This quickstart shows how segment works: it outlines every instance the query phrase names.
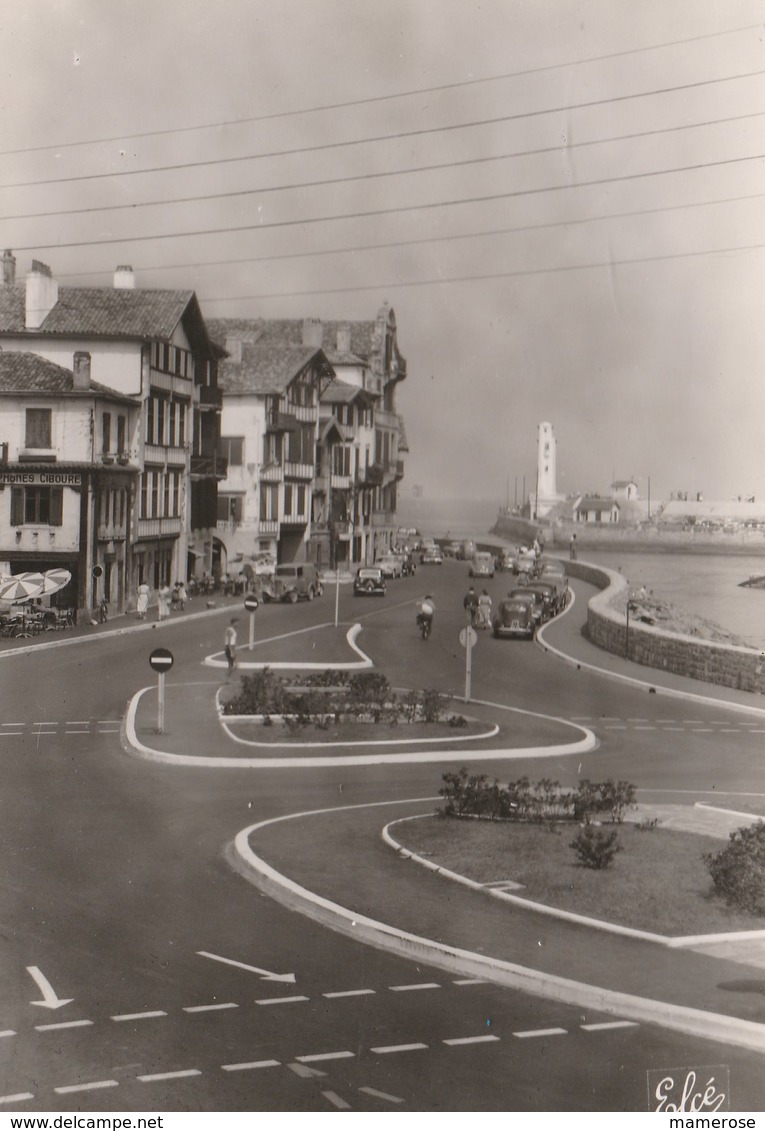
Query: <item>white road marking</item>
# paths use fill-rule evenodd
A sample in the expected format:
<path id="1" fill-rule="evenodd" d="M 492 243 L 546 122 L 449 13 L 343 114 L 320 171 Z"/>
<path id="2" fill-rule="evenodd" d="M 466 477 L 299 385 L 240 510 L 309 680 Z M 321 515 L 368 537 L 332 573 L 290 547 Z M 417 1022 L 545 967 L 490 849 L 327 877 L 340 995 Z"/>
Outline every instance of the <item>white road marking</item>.
<path id="1" fill-rule="evenodd" d="M 22 731 L 8 731 L 4 732 L 0 732 L 0 737 L 22 737 L 24 736 Z"/>
<path id="2" fill-rule="evenodd" d="M 149 1019 L 168 1016 L 165 1011 L 158 1010 L 156 1011 L 148 1011 L 128 1014 L 114 1015 L 110 1019 L 116 1022 L 141 1020 L 144 1019 Z"/>
<path id="3" fill-rule="evenodd" d="M 65 1022 L 36 1025 L 35 1029 L 39 1031 L 47 1031 L 79 1027 L 91 1026 L 95 1023 L 91 1020 L 78 1020 Z"/>
<path id="4" fill-rule="evenodd" d="M 634 729 L 637 731 L 645 731 L 650 730 L 652 731 L 658 729 L 653 725 L 635 725 Z"/>
<path id="5" fill-rule="evenodd" d="M 356 1055 L 352 1051 L 345 1050 L 328 1053 L 303 1055 L 295 1058 L 297 1062 L 306 1064 L 330 1060 L 345 1059 L 352 1058 Z"/>
<path id="6" fill-rule="evenodd" d="M 5 1096 L 0 1096 L 0 1103 L 11 1103 L 34 1099 L 34 1095 L 31 1093 L 19 1093 Z"/>
<path id="7" fill-rule="evenodd" d="M 713 728 L 693 728 L 692 733 L 714 733 Z"/>
<path id="8" fill-rule="evenodd" d="M 201 1071 L 196 1069 L 183 1070 L 171 1072 L 143 1075 L 138 1076 L 137 1079 L 142 1082 L 156 1082 L 202 1075 Z"/>
<path id="9" fill-rule="evenodd" d="M 297 996 L 285 997 L 281 997 L 266 999 L 256 999 L 255 1004 L 262 1005 L 267 1005 L 282 1004 L 306 1001 L 310 1000 L 307 996 L 295 995 Z"/>
<path id="10" fill-rule="evenodd" d="M 337 1108 L 343 1110 L 349 1110 L 351 1106 L 333 1091 L 323 1091 L 322 1094 L 325 1098 Z"/>
<path id="11" fill-rule="evenodd" d="M 481 985 L 487 984 L 485 980 L 481 979 L 462 979 L 458 980 L 455 980 L 453 984 L 458 986 Z"/>
<path id="12" fill-rule="evenodd" d="M 647 723 L 649 720 L 646 718 L 627 718 L 626 722 L 633 723 Z"/>
<path id="13" fill-rule="evenodd" d="M 626 725 L 618 725 L 611 724 L 607 725 L 604 725 L 602 729 L 605 730 L 624 730 L 628 729 Z"/>
<path id="14" fill-rule="evenodd" d="M 90 1083 L 57 1087 L 53 1090 L 58 1094 L 65 1094 L 81 1092 L 85 1092 L 93 1090 L 109 1088 L 118 1086 L 118 1080 L 110 1079 Z"/>
<path id="15" fill-rule="evenodd" d="M 523 1031 L 515 1031 L 512 1035 L 520 1039 L 540 1037 L 556 1035 L 567 1035 L 567 1030 L 560 1028 L 550 1028 L 546 1029 Z"/>
<path id="16" fill-rule="evenodd" d="M 500 1038 L 494 1035 L 480 1035 L 482 1036 L 467 1037 L 463 1038 L 445 1039 L 442 1043 L 448 1046 L 455 1046 L 491 1042 L 498 1041 Z"/>
<path id="17" fill-rule="evenodd" d="M 295 1062 L 287 1065 L 290 1070 L 300 1078 L 305 1079 L 323 1077 L 328 1074 L 318 1069 Z"/>
<path id="18" fill-rule="evenodd" d="M 728 728 L 722 727 L 719 729 L 719 733 L 741 733 L 740 728 Z"/>
<path id="19" fill-rule="evenodd" d="M 437 988 L 441 988 L 440 983 L 424 983 L 420 984 L 407 984 L 388 987 L 393 992 L 403 992 Z"/>
<path id="20" fill-rule="evenodd" d="M 639 1027 L 637 1022 L 622 1020 L 623 1021 L 606 1022 L 586 1024 L 582 1024 L 580 1027 L 582 1030 L 591 1032 L 608 1030 L 631 1027 Z"/>
<path id="21" fill-rule="evenodd" d="M 370 1087 L 359 1087 L 359 1092 L 387 1101 L 393 1103 L 404 1103 L 403 1099 L 377 1090 Z"/>
<path id="22" fill-rule="evenodd" d="M 263 1068 L 280 1066 L 281 1062 L 277 1060 L 262 1060 L 264 1061 L 246 1062 L 221 1065 L 222 1070 L 227 1071 L 236 1071 L 251 1070 Z"/>
<path id="23" fill-rule="evenodd" d="M 662 728 L 668 732 L 672 731 L 676 732 L 685 730 L 685 727 L 681 726 L 666 726 Z"/>
<path id="24" fill-rule="evenodd" d="M 428 1045 L 421 1043 L 413 1043 L 390 1046 L 380 1046 L 371 1048 L 370 1051 L 375 1054 L 384 1054 L 420 1050 L 427 1049 Z"/>
<path id="25" fill-rule="evenodd" d="M 329 999 L 343 998 L 367 995 L 373 995 L 377 992 L 372 989 L 357 989 L 355 990 L 328 992 L 323 993 L 322 996 Z"/>
<path id="26" fill-rule="evenodd" d="M 10 1037 L 17 1035 L 15 1030 L 6 1030 L 4 1031 L 0 1031 L 0 1038 Z"/>
<path id="27" fill-rule="evenodd" d="M 183 1007 L 183 1012 L 192 1013 L 199 1013 L 211 1011 L 224 1010 L 239 1008 L 237 1003 L 227 1002 L 229 1003 L 220 1003 L 190 1007 Z"/>

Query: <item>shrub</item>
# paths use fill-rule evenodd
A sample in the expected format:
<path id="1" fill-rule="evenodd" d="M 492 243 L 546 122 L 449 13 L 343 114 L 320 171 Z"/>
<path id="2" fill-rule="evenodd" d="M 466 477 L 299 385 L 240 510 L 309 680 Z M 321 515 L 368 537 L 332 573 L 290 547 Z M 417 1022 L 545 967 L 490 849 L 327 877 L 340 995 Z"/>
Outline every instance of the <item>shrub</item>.
<path id="1" fill-rule="evenodd" d="M 622 823 L 628 809 L 635 807 L 636 787 L 631 783 L 622 780 L 615 782 L 610 778 L 601 783 L 594 783 L 586 779 L 581 779 L 573 796 L 574 814 L 577 820 L 590 823 L 594 815 L 605 813 L 609 814 L 612 823 Z"/>
<path id="2" fill-rule="evenodd" d="M 717 854 L 705 854 L 703 858 L 710 872 L 715 890 L 728 904 L 747 911 L 760 914 L 765 913 L 765 823 L 759 821 L 755 825 L 739 828 L 730 834 L 728 845 Z"/>
<path id="3" fill-rule="evenodd" d="M 354 674 L 349 681 L 349 706 L 352 712 L 358 713 L 359 709 L 370 712 L 375 722 L 379 722 L 387 704 L 391 698 L 391 687 L 387 678 L 381 673 L 373 671 L 365 671 Z"/>
<path id="4" fill-rule="evenodd" d="M 441 694 L 437 690 L 429 689 L 424 689 L 421 694 L 420 713 L 421 720 L 426 723 L 434 723 L 439 722 L 442 714 L 443 702 Z"/>
<path id="5" fill-rule="evenodd" d="M 575 851 L 581 864 L 586 867 L 597 870 L 602 870 L 607 868 L 612 864 L 617 852 L 621 851 L 622 847 L 618 842 L 618 835 L 616 831 L 606 832 L 588 823 L 584 825 L 570 845 Z"/>

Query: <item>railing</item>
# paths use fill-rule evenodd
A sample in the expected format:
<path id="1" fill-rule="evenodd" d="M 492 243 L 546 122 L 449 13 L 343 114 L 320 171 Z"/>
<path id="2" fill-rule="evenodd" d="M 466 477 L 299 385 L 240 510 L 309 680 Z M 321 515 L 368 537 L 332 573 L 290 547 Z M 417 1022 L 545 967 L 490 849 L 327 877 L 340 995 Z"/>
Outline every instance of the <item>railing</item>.
<path id="1" fill-rule="evenodd" d="M 285 476 L 293 479 L 303 479 L 310 480 L 314 479 L 315 467 L 313 463 L 302 463 L 286 461 L 284 465 L 284 472 Z"/>
<path id="2" fill-rule="evenodd" d="M 260 482 L 281 482 L 283 478 L 283 469 L 281 464 L 275 463 L 261 465 L 259 476 Z"/>
<path id="3" fill-rule="evenodd" d="M 97 541 L 123 541 L 126 537 L 126 529 L 125 525 L 100 523 L 97 528 Z"/>
<path id="4" fill-rule="evenodd" d="M 305 526 L 308 522 L 308 515 L 284 514 L 281 520 L 281 526 Z"/>
<path id="5" fill-rule="evenodd" d="M 353 484 L 353 478 L 349 475 L 341 475 L 332 473 L 331 478 L 331 486 L 332 488 L 349 490 Z"/>
<path id="6" fill-rule="evenodd" d="M 142 538 L 166 536 L 179 535 L 182 529 L 182 519 L 179 517 L 161 517 L 157 518 L 144 518 L 138 520 L 138 537 Z"/>
<path id="7" fill-rule="evenodd" d="M 221 480 L 226 478 L 228 474 L 228 460 L 217 454 L 213 456 L 199 456 L 191 455 L 190 460 L 190 471 L 192 478 L 215 478 Z"/>
<path id="8" fill-rule="evenodd" d="M 279 532 L 279 520 L 275 519 L 260 519 L 258 525 L 258 534 L 262 536 L 269 535 L 277 535 Z"/>
<path id="9" fill-rule="evenodd" d="M 273 411 L 267 414 L 266 431 L 271 433 L 276 432 L 295 431 L 298 426 L 298 421 L 296 415 L 285 412 Z"/>

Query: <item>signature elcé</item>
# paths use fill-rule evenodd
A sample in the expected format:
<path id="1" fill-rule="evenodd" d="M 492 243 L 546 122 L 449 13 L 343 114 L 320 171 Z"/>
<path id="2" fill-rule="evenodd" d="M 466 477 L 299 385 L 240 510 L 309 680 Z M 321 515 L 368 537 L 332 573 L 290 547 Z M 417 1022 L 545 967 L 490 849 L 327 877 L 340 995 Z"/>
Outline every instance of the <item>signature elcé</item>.
<path id="1" fill-rule="evenodd" d="M 714 1074 L 703 1084 L 697 1084 L 697 1075 L 695 1070 L 687 1070 L 684 1079 L 668 1074 L 661 1079 L 655 1088 L 654 1097 L 658 1103 L 654 1110 L 669 1112 L 685 1112 L 718 1111 L 725 1102 L 727 1094 L 717 1089 Z"/>

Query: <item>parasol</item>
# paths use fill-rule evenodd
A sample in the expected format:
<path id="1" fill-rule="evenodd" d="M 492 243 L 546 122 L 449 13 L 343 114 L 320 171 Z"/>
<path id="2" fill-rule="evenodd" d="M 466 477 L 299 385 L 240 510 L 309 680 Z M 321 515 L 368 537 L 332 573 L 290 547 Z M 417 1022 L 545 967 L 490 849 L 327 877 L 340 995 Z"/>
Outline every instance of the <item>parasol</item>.
<path id="1" fill-rule="evenodd" d="M 65 587 L 71 579 L 71 572 L 62 568 L 54 568 L 43 573 L 35 572 L 27 572 L 16 575 L 10 580 L 20 580 L 40 586 L 40 592 L 35 596 L 42 596 L 54 593 Z"/>
<path id="2" fill-rule="evenodd" d="M 39 596 L 42 590 L 42 585 L 40 581 L 36 581 L 31 578 L 24 579 L 19 575 L 0 581 L 0 600 L 12 603 L 23 602 Z M 37 578 L 42 575 L 32 575 Z"/>

